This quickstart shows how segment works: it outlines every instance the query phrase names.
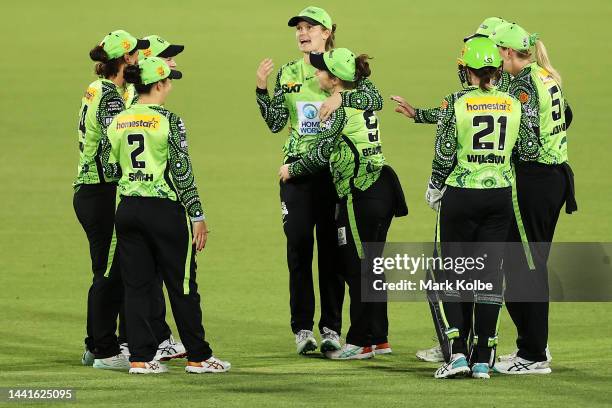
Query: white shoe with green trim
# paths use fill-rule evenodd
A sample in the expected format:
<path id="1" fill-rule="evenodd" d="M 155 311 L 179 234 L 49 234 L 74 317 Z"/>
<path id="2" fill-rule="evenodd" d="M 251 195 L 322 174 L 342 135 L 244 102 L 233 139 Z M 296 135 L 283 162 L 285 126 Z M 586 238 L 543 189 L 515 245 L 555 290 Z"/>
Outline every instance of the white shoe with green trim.
<path id="1" fill-rule="evenodd" d="M 464 376 L 470 374 L 471 371 L 468 365 L 465 355 L 461 353 L 451 355 L 451 359 L 448 363 L 444 363 L 442 366 L 438 368 L 434 374 L 434 377 L 440 379 L 449 378 L 453 378 L 457 376 Z"/>
<path id="2" fill-rule="evenodd" d="M 321 334 L 321 344 L 320 349 L 321 353 L 325 353 L 331 351 L 339 350 L 341 347 L 340 341 L 340 337 L 337 332 L 326 327 L 323 327 L 323 330 Z"/>
<path id="3" fill-rule="evenodd" d="M 305 354 L 308 352 L 313 351 L 317 349 L 317 343 L 315 339 L 312 331 L 308 330 L 301 330 L 295 334 L 296 349 L 298 354 Z"/>
<path id="4" fill-rule="evenodd" d="M 325 353 L 325 356 L 330 359 L 337 360 L 367 359 L 374 357 L 374 353 L 371 347 L 363 347 L 349 344 L 345 344 L 342 348 L 338 350 Z"/>

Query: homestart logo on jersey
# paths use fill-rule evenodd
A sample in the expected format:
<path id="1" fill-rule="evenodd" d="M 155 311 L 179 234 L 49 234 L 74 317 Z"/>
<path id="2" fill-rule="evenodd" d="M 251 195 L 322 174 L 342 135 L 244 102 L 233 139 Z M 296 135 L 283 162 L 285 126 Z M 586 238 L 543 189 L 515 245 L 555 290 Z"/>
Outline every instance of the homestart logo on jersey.
<path id="1" fill-rule="evenodd" d="M 472 98 L 467 98 L 465 107 L 466 107 L 467 112 L 472 112 L 477 113 L 490 111 L 508 112 L 512 112 L 512 103 L 511 99 L 507 98 L 491 97 L 476 97 Z"/>
<path id="2" fill-rule="evenodd" d="M 298 115 L 298 131 L 300 135 L 313 135 L 318 133 L 320 124 L 319 111 L 322 102 L 296 102 L 296 104 Z"/>
<path id="3" fill-rule="evenodd" d="M 122 117 L 117 121 L 116 126 L 117 130 L 132 128 L 157 129 L 160 123 L 159 116 L 155 115 L 146 115 L 139 114 L 135 115 L 127 115 Z"/>

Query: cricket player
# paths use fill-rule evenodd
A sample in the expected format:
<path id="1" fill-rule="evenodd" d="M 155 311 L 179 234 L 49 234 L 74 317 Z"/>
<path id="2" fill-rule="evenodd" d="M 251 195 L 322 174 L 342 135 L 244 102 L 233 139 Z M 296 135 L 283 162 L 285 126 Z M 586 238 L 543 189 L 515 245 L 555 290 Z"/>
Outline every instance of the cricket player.
<path id="1" fill-rule="evenodd" d="M 426 199 L 429 205 L 438 212 L 442 257 L 477 257 L 479 248 L 487 252 L 485 269 L 470 271 L 468 278 L 492 283 L 492 289 L 474 291 L 470 293 L 461 292 L 456 289 L 445 291 L 443 295 L 443 314 L 446 326 L 444 332 L 451 356 L 434 374 L 435 378 L 448 378 L 469 374 L 475 378 L 489 378 L 489 368 L 494 365 L 499 312 L 501 308 L 503 291 L 501 265 L 504 246 L 476 246 L 472 249 L 470 243 L 497 243 L 506 241 L 512 218 L 512 188 L 513 180 L 512 155 L 521 156 L 528 161 L 537 157 L 539 150 L 538 140 L 518 99 L 496 89 L 494 85 L 500 74 L 502 59 L 494 42 L 484 37 L 476 37 L 466 41 L 459 62 L 471 86 L 445 97 L 441 107 L 435 142 L 435 153 Z M 436 281 L 457 282 L 464 272 L 452 269 L 443 271 Z M 466 319 L 466 304 L 472 310 L 474 319 Z M 471 329 L 473 338 L 472 344 L 467 344 Z"/>
<path id="2" fill-rule="evenodd" d="M 115 116 L 126 108 L 120 92 L 125 86 L 124 71 L 126 67 L 138 61 L 138 50 L 149 47 L 149 41 L 140 40 L 123 30 L 117 30 L 106 35 L 100 43 L 90 51 L 90 58 L 96 62 L 95 73 L 100 77 L 88 86 L 82 99 L 79 112 L 78 131 L 79 161 L 76 179 L 73 184 L 74 188 L 73 206 L 78 219 L 88 238 L 92 265 L 93 279 L 88 295 L 87 316 L 87 334 L 82 364 L 104 369 L 122 369 L 129 368 L 129 362 L 120 352 L 116 334 L 117 318 L 121 304 L 123 289 L 118 261 L 115 255 L 115 242 L 114 225 L 117 179 L 105 177 L 102 153 L 105 140 L 107 127 Z"/>
<path id="3" fill-rule="evenodd" d="M 380 319 L 382 309 L 386 312 L 386 303 L 363 302 L 362 297 L 362 265 L 372 265 L 371 259 L 382 254 L 365 254 L 362 242 L 385 242 L 388 229 L 394 216 L 407 215 L 407 209 L 400 183 L 392 169 L 386 165 L 379 134 L 378 119 L 373 111 L 341 106 L 324 122 L 314 144 L 297 160 L 282 166 L 279 174 L 283 183 L 319 172 L 328 167 L 332 175 L 337 195 L 341 200 L 337 217 L 338 245 L 344 261 L 342 273 L 349 287 L 351 325 L 346 338 L 346 342 L 341 349 L 325 352 L 327 358 L 342 360 L 371 358 L 375 355 L 376 335 L 385 329 L 386 321 Z M 313 53 L 309 55 L 310 63 L 318 70 L 316 74 L 321 88 L 329 93 L 344 92 L 356 89 L 358 82 L 371 75 L 367 54 L 357 57 L 347 48 L 338 48 L 323 54 Z"/>
<path id="4" fill-rule="evenodd" d="M 577 210 L 574 189 L 574 176 L 568 162 L 567 143 L 567 128 L 571 115 L 561 87 L 561 77 L 551 64 L 545 47 L 536 34 L 530 34 L 517 24 L 506 23 L 496 28 L 491 38 L 499 47 L 503 60 L 504 70 L 513 76 L 508 92 L 520 100 L 537 135 L 541 146 L 538 157 L 531 160 L 520 160 L 516 167 L 516 185 L 513 193 L 515 218 L 511 227 L 509 241 L 523 243 L 526 250 L 514 251 L 504 256 L 504 267 L 507 283 L 507 292 L 518 293 L 525 291 L 524 284 L 535 277 L 534 285 L 538 286 L 547 299 L 548 289 L 547 259 L 561 209 L 565 204 L 565 211 L 569 214 Z M 511 302 L 506 302 L 509 313 L 517 328 L 517 351 L 496 364 L 495 371 L 506 374 L 547 374 L 551 372 L 550 363 L 551 357 L 547 347 L 549 303 L 545 301 L 533 302 Z M 533 60 L 532 47 L 536 48 Z"/>
<path id="5" fill-rule="evenodd" d="M 160 285 L 155 289 L 156 293 L 151 300 L 158 300 L 153 309 L 158 313 L 153 313 L 150 323 L 153 331 L 159 344 L 156 359 L 162 361 L 166 361 L 175 358 L 185 357 L 186 353 L 185 346 L 181 343 L 176 341 L 172 335 L 171 330 L 165 320 L 166 310 L 166 305 L 163 292 L 163 282 L 160 276 Z M 173 58 L 184 50 L 184 46 L 170 43 L 158 35 L 150 35 L 143 38 L 149 42 L 149 47 L 139 51 L 139 59 L 143 59 L 147 57 L 156 56 L 162 58 L 172 70 L 178 66 Z M 120 343 L 121 352 L 129 358 L 130 353 L 127 341 L 127 331 L 125 325 L 125 316 L 122 308 L 119 320 L 119 334 L 118 338 Z M 134 85 L 128 83 L 123 94 L 123 98 L 127 108 L 137 101 L 138 97 Z"/>
<path id="6" fill-rule="evenodd" d="M 121 267 L 123 272 L 130 358 L 130 373 L 143 374 L 159 374 L 167 371 L 166 366 L 155 360 L 158 344 L 148 322 L 151 318 L 152 293 L 159 287 L 159 274 L 161 274 L 169 294 L 175 320 L 187 351 L 186 373 L 226 372 L 231 368 L 230 363 L 215 358 L 205 337 L 196 278 L 195 250 L 201 251 L 206 243 L 208 232 L 188 152 L 185 126 L 179 116 L 162 107 L 172 88 L 172 81 L 182 78 L 181 72 L 171 69 L 163 59 L 150 56 L 125 71 L 125 80 L 134 84 L 139 97 L 138 102 L 117 116 L 109 126 L 108 136 L 110 156 L 106 169 L 114 175 L 121 174 L 119 182 L 120 202 L 117 209 L 116 224 Z"/>
<path id="7" fill-rule="evenodd" d="M 335 264 L 336 252 L 336 231 L 334 218 L 336 198 L 332 177 L 327 169 L 320 172 L 279 184 L 284 231 L 287 238 L 287 260 L 289 272 L 291 327 L 295 337 L 297 351 L 300 355 L 317 349 L 317 343 L 313 333 L 315 301 L 312 276 L 313 234 L 315 229 L 318 252 L 319 286 L 321 307 L 321 314 L 318 326 L 321 337 L 321 352 L 340 350 L 340 340 L 344 286 L 342 278 L 336 271 L 340 265 Z M 334 48 L 336 27 L 327 11 L 311 5 L 289 20 L 288 25 L 296 28 L 295 35 L 299 50 L 303 53 L 303 57 L 282 66 L 277 75 L 273 96 L 268 95 L 267 81 L 274 67 L 271 59 L 263 59 L 257 71 L 256 97 L 262 117 L 273 134 L 279 132 L 289 123 L 289 136 L 283 147 L 285 165 L 298 161 L 317 143 L 320 120 L 328 117 L 330 113 L 341 106 L 374 111 L 382 109 L 383 100 L 375 86 L 365 77 L 357 83 L 357 89 L 351 92 L 338 92 L 330 94 L 320 88 L 315 74 L 316 69 L 309 61 L 310 52 L 323 52 Z M 379 352 L 390 352 L 387 336 L 387 317 L 385 312 L 380 318 L 384 328 L 375 340 L 380 347 Z"/>

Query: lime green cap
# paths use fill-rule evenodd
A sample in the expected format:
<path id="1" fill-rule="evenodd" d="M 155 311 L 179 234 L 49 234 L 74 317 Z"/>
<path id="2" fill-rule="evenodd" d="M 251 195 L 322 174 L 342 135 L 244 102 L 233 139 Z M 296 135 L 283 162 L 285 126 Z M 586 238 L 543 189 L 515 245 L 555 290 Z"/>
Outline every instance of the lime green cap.
<path id="1" fill-rule="evenodd" d="M 501 66 L 502 62 L 501 56 L 495 43 L 490 39 L 486 37 L 477 37 L 469 40 L 465 43 L 460 57 L 458 61 L 459 64 L 475 69 L 479 69 L 485 67 L 493 67 L 497 68 Z"/>
<path id="2" fill-rule="evenodd" d="M 469 36 L 464 38 L 464 42 L 465 42 L 473 38 L 480 37 L 489 37 L 494 31 L 496 27 L 507 22 L 503 19 L 498 17 L 488 17 L 480 24 L 475 33 Z"/>
<path id="3" fill-rule="evenodd" d="M 311 24 L 316 25 L 321 25 L 331 31 L 333 25 L 331 17 L 324 9 L 319 7 L 313 6 L 309 6 L 301 11 L 298 15 L 291 18 L 288 22 L 288 26 L 293 27 L 297 25 L 300 21 L 305 21 Z"/>
<path id="4" fill-rule="evenodd" d="M 158 57 L 150 57 L 139 60 L 138 64 L 141 71 L 141 79 L 143 84 L 146 85 L 160 81 L 166 78 L 175 79 L 181 79 L 183 74 L 179 71 L 170 69 L 166 62 L 162 59 Z"/>
<path id="5" fill-rule="evenodd" d="M 337 48 L 324 53 L 310 53 L 310 63 L 316 68 L 327 71 L 342 80 L 349 81 L 354 81 L 356 73 L 355 56 L 349 49 L 343 48 Z"/>
<path id="6" fill-rule="evenodd" d="M 169 58 L 175 56 L 184 50 L 184 45 L 176 45 L 172 44 L 161 37 L 157 35 L 150 35 L 145 37 L 144 36 L 144 40 L 148 40 L 151 45 L 147 48 L 140 51 L 140 58 L 155 56 L 163 58 Z"/>
<path id="7" fill-rule="evenodd" d="M 518 51 L 526 51 L 535 44 L 539 37 L 540 36 L 536 33 L 530 35 L 526 30 L 515 23 L 506 23 L 498 26 L 491 35 L 490 38 L 499 46 L 507 48 L 511 48 Z"/>
<path id="8" fill-rule="evenodd" d="M 139 40 L 124 30 L 117 30 L 106 35 L 100 44 L 110 59 L 117 58 L 136 49 L 144 49 L 149 47 L 149 41 L 145 40 Z"/>

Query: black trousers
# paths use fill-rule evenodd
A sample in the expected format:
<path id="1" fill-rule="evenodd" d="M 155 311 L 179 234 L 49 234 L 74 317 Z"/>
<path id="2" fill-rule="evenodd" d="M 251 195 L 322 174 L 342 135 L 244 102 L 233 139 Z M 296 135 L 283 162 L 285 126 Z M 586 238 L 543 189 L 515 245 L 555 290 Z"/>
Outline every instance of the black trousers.
<path id="1" fill-rule="evenodd" d="M 508 237 L 508 242 L 529 242 L 529 251 L 522 251 L 519 246 L 512 246 L 504 258 L 504 268 L 507 290 L 518 294 L 522 290 L 518 286 L 530 281 L 530 285 L 537 285 L 540 291 L 548 298 L 548 277 L 547 262 L 555 228 L 569 188 L 567 178 L 562 166 L 554 166 L 535 163 L 521 163 L 516 166 L 516 181 L 514 197 L 515 213 Z M 531 361 L 546 361 L 545 349 L 548 342 L 548 326 L 549 304 L 546 300 L 541 302 L 506 302 L 507 309 L 517 329 L 517 340 L 518 356 Z"/>
<path id="2" fill-rule="evenodd" d="M 468 355 L 469 349 L 471 362 L 491 363 L 494 357 L 492 352 L 497 340 L 497 326 L 502 300 L 502 280 L 501 265 L 504 247 L 500 243 L 505 242 L 512 217 L 511 188 L 487 189 L 470 189 L 448 186 L 442 200 L 440 210 L 440 238 L 443 257 L 458 258 L 486 256 L 484 270 L 464 272 L 453 270 L 445 270 L 443 275 L 448 282 L 456 282 L 461 279 L 470 280 L 479 280 L 493 284 L 493 291 L 475 291 L 471 293 L 450 291 L 443 294 L 443 308 L 448 324 L 447 333 L 451 340 L 451 353 L 462 353 Z M 473 324 L 474 345 L 470 345 L 468 341 Z M 472 314 L 467 311 L 473 311 L 473 321 L 468 317 Z M 490 246 L 486 243 L 499 243 Z"/>
<path id="3" fill-rule="evenodd" d="M 115 251 L 114 229 L 116 192 L 116 184 L 81 185 L 75 192 L 73 199 L 73 206 L 78 219 L 87 236 L 89 244 L 93 276 L 93 280 L 88 293 L 87 308 L 87 336 L 84 341 L 88 349 L 93 352 L 96 358 L 106 358 L 120 353 L 116 335 L 117 319 L 122 301 L 123 293 L 123 286 L 118 258 Z"/>
<path id="4" fill-rule="evenodd" d="M 130 361 L 135 362 L 149 361 L 153 359 L 159 344 L 151 324 L 152 316 L 156 310 L 156 298 L 150 294 L 159 286 L 159 272 L 168 291 L 173 313 L 182 341 L 186 347 L 189 361 L 202 361 L 212 356 L 212 351 L 205 339 L 196 276 L 195 250 L 191 242 L 192 238 L 189 221 L 183 206 L 176 202 L 166 199 L 138 197 L 122 197 L 117 209 L 116 220 L 117 237 L 124 282 L 128 340 L 131 354 Z"/>
<path id="5" fill-rule="evenodd" d="M 338 274 L 336 236 L 334 216 L 337 197 L 329 170 L 318 174 L 289 180 L 287 183 L 280 183 L 280 196 L 284 231 L 287 238 L 287 259 L 289 274 L 291 325 L 292 331 L 296 333 L 301 330 L 312 330 L 314 323 L 315 299 L 312 272 L 313 249 L 314 241 L 313 231 L 316 231 L 316 236 L 318 255 L 319 285 L 321 312 L 318 328 L 321 333 L 324 326 L 341 334 L 342 323 L 342 307 L 345 289 L 342 277 Z"/>
<path id="6" fill-rule="evenodd" d="M 374 249 L 370 247 L 365 251 L 361 243 L 384 243 L 396 208 L 396 187 L 389 171 L 382 171 L 378 180 L 364 192 L 354 188 L 351 194 L 339 203 L 339 209 L 337 218 L 338 238 L 338 245 L 343 263 L 342 274 L 349 287 L 351 324 L 346 337 L 346 343 L 358 346 L 369 346 L 387 342 L 388 330 L 387 302 L 364 302 L 362 296 L 373 275 L 370 271 L 373 257 L 382 256 L 382 247 Z"/>

